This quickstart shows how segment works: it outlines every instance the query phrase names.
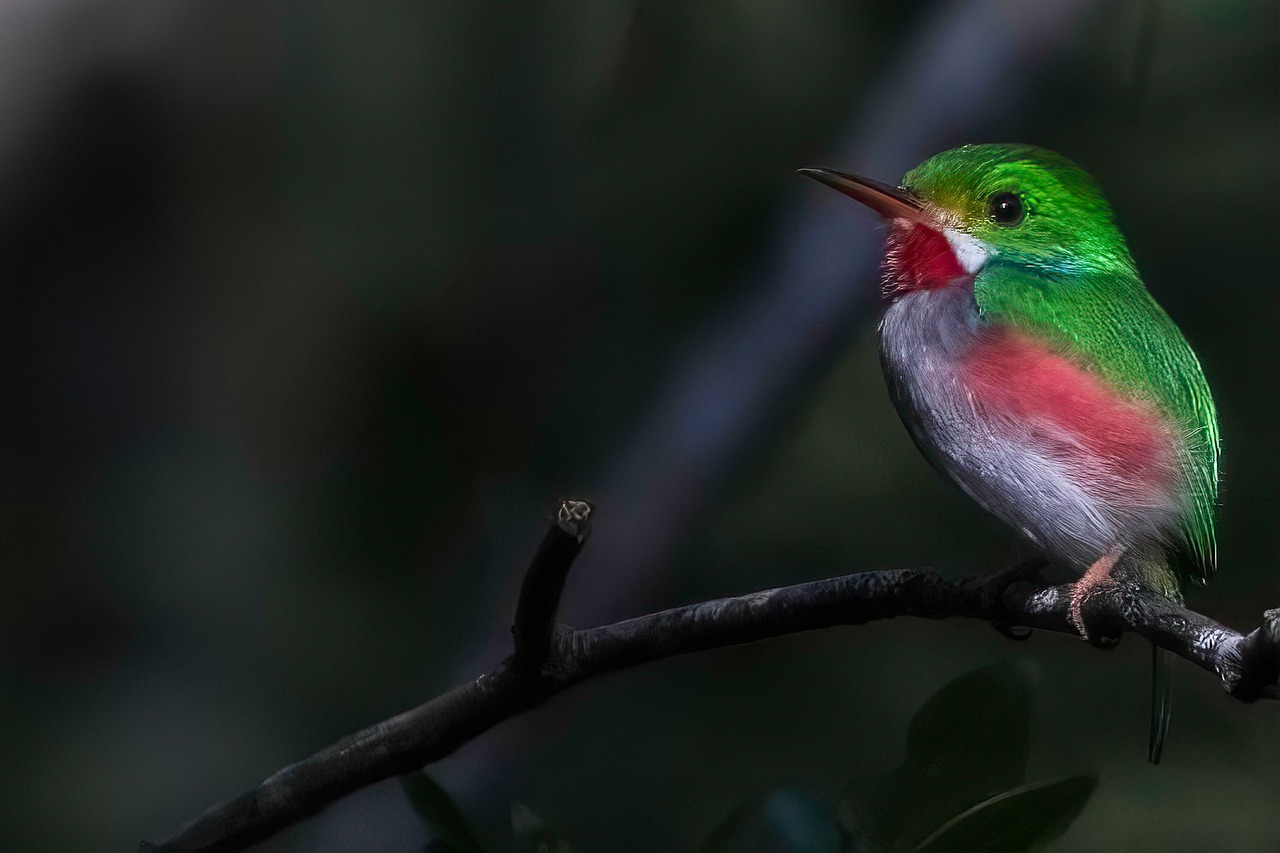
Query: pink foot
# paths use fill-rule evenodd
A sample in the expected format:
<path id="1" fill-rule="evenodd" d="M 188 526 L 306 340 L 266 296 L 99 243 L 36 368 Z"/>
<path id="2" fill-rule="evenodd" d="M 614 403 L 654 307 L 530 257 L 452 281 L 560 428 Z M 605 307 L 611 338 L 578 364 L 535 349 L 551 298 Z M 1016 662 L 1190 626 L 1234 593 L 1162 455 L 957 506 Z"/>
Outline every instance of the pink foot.
<path id="1" fill-rule="evenodd" d="M 1093 631 L 1086 625 L 1083 615 L 1085 601 L 1100 589 L 1114 583 L 1110 575 L 1118 559 L 1119 554 L 1107 554 L 1096 561 L 1072 587 L 1069 609 L 1069 618 L 1083 638 L 1094 645 L 1104 644 L 1104 639 L 1099 632 Z"/>

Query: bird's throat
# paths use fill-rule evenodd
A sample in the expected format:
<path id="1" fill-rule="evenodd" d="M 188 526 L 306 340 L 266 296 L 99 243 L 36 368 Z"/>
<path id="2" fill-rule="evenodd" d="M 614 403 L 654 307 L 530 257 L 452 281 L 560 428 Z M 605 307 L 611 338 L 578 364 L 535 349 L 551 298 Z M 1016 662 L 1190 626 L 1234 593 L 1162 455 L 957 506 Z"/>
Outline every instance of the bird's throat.
<path id="1" fill-rule="evenodd" d="M 956 236 L 950 239 L 944 231 L 904 219 L 896 219 L 891 222 L 886 242 L 884 269 L 884 294 L 891 301 L 904 293 L 970 283 L 985 257 L 978 258 L 973 255 L 981 250 L 976 242 L 966 238 L 972 246 L 965 243 L 958 245 Z"/>

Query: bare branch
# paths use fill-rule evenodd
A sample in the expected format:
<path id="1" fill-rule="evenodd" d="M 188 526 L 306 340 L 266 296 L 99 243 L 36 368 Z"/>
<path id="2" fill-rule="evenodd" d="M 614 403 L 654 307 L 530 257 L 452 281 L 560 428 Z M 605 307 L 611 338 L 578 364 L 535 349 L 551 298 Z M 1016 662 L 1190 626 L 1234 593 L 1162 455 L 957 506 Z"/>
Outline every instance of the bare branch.
<path id="1" fill-rule="evenodd" d="M 515 652 L 514 664 L 536 670 L 545 662 L 549 653 L 560 601 L 569 569 L 580 551 L 590 531 L 591 503 L 573 499 L 562 501 L 557 514 L 556 524 L 550 526 L 524 577 L 512 630 Z"/>
<path id="2" fill-rule="evenodd" d="M 517 651 L 493 672 L 390 719 L 380 722 L 272 775 L 255 788 L 208 810 L 167 840 L 143 850 L 240 849 L 268 836 L 364 786 L 431 764 L 502 721 L 522 713 L 582 680 L 660 659 L 806 631 L 898 617 L 981 619 L 1003 629 L 1021 626 L 1075 634 L 1069 615 L 1070 587 L 1043 581 L 1038 564 L 1027 564 L 1004 573 L 957 579 L 926 570 L 892 570 L 853 574 L 693 604 L 598 627 L 576 630 L 554 622 L 564 578 L 585 537 L 590 504 L 567 501 L 531 564 L 524 583 L 513 630 Z M 1101 590 L 1085 604 L 1089 623 L 1104 626 L 1109 637 L 1133 632 L 1218 675 L 1228 693 L 1245 702 L 1280 696 L 1280 608 L 1266 612 L 1262 625 L 1245 636 L 1135 583 L 1123 580 Z"/>

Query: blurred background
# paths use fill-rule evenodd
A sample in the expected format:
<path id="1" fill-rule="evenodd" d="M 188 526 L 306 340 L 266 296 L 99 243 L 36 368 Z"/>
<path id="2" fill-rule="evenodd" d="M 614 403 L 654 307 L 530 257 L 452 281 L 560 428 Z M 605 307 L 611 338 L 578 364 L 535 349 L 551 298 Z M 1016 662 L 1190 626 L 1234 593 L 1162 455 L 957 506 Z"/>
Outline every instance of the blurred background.
<path id="1" fill-rule="evenodd" d="M 490 669 L 505 652 L 514 590 L 559 497 L 593 498 L 599 524 L 570 581 L 562 619 L 583 626 L 710 597 L 853 571 L 926 564 L 961 571 L 1000 564 L 1007 545 L 918 455 L 889 405 L 875 353 L 877 222 L 847 199 L 794 176 L 797 166 L 827 165 L 892 181 L 930 153 L 970 141 L 1026 141 L 1062 151 L 1101 180 L 1151 289 L 1195 345 L 1219 400 L 1225 445 L 1220 574 L 1190 605 L 1242 630 L 1280 603 L 1276 537 L 1279 123 L 1276 3 L 1223 0 L 932 2 L 183 3 L 8 0 L 0 5 L 0 428 L 0 846 L 29 850 L 133 848 L 335 739 Z M 592 681 L 481 737 L 432 770 L 479 829 L 501 839 L 513 800 L 525 803 L 587 850 L 690 849 L 741 801 L 784 784 L 834 796 L 850 778 L 886 772 L 902 759 L 910 715 L 945 682 L 973 668 L 1008 660 L 1037 671 L 1031 732 L 1033 777 L 1096 770 L 1101 784 L 1057 849 L 1280 849 L 1280 712 L 1225 697 L 1213 677 L 1178 661 L 1172 731 L 1162 766 L 1146 765 L 1149 647 L 1133 638 L 1106 654 L 1059 635 L 1014 644 L 981 623 L 899 620 L 698 655 Z M 393 781 L 362 791 L 263 846 L 291 850 L 419 848 L 427 836 Z"/>

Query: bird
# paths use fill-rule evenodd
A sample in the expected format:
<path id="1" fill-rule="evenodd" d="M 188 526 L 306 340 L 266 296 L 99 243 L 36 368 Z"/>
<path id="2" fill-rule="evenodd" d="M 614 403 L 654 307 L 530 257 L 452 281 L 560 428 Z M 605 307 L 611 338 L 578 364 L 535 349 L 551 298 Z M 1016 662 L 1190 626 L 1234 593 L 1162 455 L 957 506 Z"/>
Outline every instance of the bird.
<path id="1" fill-rule="evenodd" d="M 1183 334 L 1147 289 L 1098 182 L 1073 162 L 1047 149 L 1021 144 L 975 144 L 940 152 L 907 173 L 899 186 L 824 168 L 802 168 L 799 173 L 840 191 L 883 217 L 886 227 L 879 340 L 880 360 L 893 404 L 918 448 L 931 464 L 1018 540 L 1064 574 L 1070 583 L 1069 618 L 1083 638 L 1098 645 L 1108 641 L 1086 616 L 1089 598 L 1122 579 L 1179 602 L 1189 586 L 1203 584 L 1217 567 L 1216 526 L 1220 441 L 1215 403 L 1199 360 Z M 1171 654 L 1153 645 L 1152 715 L 1148 759 L 1159 763 L 1169 723 Z"/>

